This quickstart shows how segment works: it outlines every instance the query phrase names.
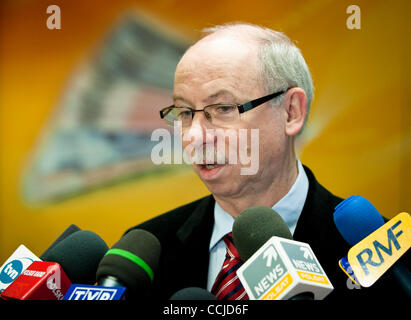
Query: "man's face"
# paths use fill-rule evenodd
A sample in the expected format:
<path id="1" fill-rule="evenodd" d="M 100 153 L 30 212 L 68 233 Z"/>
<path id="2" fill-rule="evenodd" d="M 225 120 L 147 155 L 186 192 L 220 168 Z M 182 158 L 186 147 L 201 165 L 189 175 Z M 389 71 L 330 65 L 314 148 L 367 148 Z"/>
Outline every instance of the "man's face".
<path id="1" fill-rule="evenodd" d="M 192 47 L 182 58 L 176 69 L 174 85 L 174 105 L 179 106 L 186 106 L 196 109 L 202 109 L 207 105 L 226 102 L 231 103 L 241 104 L 268 94 L 262 90 L 259 69 L 259 65 L 256 45 L 228 37 L 210 39 L 204 39 Z M 250 137 L 251 129 L 258 129 L 259 155 L 258 171 L 251 175 L 241 175 L 241 168 L 251 166 L 242 164 L 238 159 L 237 163 L 228 163 L 229 150 L 234 147 L 227 138 L 224 143 L 226 158 L 226 163 L 222 165 L 193 164 L 194 170 L 212 193 L 217 196 L 234 198 L 267 188 L 274 181 L 274 177 L 278 175 L 287 149 L 286 137 L 284 131 L 287 114 L 281 106 L 271 106 L 266 103 L 256 108 L 241 114 L 237 122 L 217 126 L 208 121 L 202 112 L 195 113 L 191 127 L 183 128 L 183 148 L 187 147 L 191 142 L 184 139 L 184 135 L 188 135 L 198 142 L 197 146 L 206 149 L 205 145 L 209 143 L 214 144 L 214 149 L 221 151 L 221 144 L 217 146 L 217 139 L 215 135 L 210 133 L 210 129 L 220 129 L 238 132 L 244 128 L 247 132 L 247 152 L 250 157 L 252 147 Z M 243 148 L 237 142 L 237 148 Z"/>

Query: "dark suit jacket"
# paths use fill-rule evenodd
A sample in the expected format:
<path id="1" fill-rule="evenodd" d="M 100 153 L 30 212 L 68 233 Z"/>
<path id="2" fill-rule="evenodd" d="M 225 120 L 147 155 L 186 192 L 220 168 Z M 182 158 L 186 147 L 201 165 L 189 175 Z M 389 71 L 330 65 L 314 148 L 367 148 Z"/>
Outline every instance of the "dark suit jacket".
<path id="1" fill-rule="evenodd" d="M 209 244 L 212 232 L 214 220 L 214 198 L 210 195 L 203 198 L 170 211 L 129 229 L 127 232 L 136 228 L 144 229 L 154 234 L 160 241 L 162 248 L 162 252 L 159 265 L 153 285 L 145 297 L 149 299 L 165 300 L 181 289 L 188 287 L 195 287 L 206 288 L 209 262 Z M 350 247 L 340 235 L 333 221 L 334 207 L 344 199 L 336 197 L 319 184 L 310 170 L 304 166 L 309 182 L 309 188 L 307 198 L 293 236 L 294 240 L 309 243 L 312 249 L 334 287 L 334 291 L 325 299 L 348 298 L 370 298 L 380 294 L 381 290 L 391 290 L 392 279 L 385 281 L 380 279 L 372 288 L 355 289 L 351 282 L 347 283 L 347 277 L 338 266 L 339 259 L 346 256 Z"/>

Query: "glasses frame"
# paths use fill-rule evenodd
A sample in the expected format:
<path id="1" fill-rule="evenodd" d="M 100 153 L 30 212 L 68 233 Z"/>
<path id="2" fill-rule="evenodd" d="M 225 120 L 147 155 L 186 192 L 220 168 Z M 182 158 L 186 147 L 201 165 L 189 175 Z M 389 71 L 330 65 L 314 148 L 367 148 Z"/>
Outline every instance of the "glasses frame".
<path id="1" fill-rule="evenodd" d="M 174 108 L 189 109 L 192 113 L 192 120 L 194 117 L 195 112 L 204 112 L 206 119 L 210 121 L 209 117 L 205 111 L 203 111 L 209 107 L 220 106 L 228 106 L 228 105 L 237 107 L 240 114 L 241 114 L 257 107 L 268 101 L 277 97 L 285 93 L 289 90 L 295 87 L 290 87 L 285 90 L 277 92 L 255 99 L 250 101 L 243 104 L 227 103 L 220 103 L 208 105 L 201 109 L 194 109 L 186 106 L 182 107 L 178 107 L 174 105 L 172 105 L 161 110 L 160 111 L 160 116 L 163 120 L 168 113 L 167 110 L 171 110 Z"/>

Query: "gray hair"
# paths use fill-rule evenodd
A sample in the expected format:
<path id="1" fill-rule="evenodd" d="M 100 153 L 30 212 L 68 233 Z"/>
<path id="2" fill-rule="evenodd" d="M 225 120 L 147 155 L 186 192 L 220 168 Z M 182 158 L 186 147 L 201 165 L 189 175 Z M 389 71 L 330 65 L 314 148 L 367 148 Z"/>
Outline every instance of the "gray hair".
<path id="1" fill-rule="evenodd" d="M 243 23 L 230 23 L 209 28 L 203 29 L 202 33 L 209 35 L 217 33 L 229 32 L 231 34 L 242 38 L 246 37 L 249 39 L 258 43 L 260 48 L 259 54 L 260 62 L 262 85 L 267 94 L 285 90 L 291 87 L 299 87 L 305 91 L 307 98 L 307 118 L 313 97 L 314 89 L 311 75 L 308 67 L 300 51 L 284 33 L 267 28 L 251 24 Z M 272 104 L 278 104 L 282 102 L 283 95 L 273 99 Z"/>

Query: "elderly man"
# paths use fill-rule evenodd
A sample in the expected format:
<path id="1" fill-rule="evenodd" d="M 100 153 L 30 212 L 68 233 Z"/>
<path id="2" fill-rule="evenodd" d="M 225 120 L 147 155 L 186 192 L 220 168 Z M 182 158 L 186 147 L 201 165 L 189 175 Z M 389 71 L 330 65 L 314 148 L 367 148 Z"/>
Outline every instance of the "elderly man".
<path id="1" fill-rule="evenodd" d="M 254 174 L 241 174 L 241 169 L 250 164 L 223 162 L 193 163 L 193 169 L 210 191 L 210 195 L 161 215 L 135 227 L 150 231 L 160 240 L 162 247 L 159 269 L 155 275 L 155 281 L 148 295 L 156 298 L 167 299 L 181 288 L 194 287 L 206 288 L 220 299 L 248 299 L 244 289 L 235 274 L 238 265 L 230 269 L 234 272 L 229 281 L 225 281 L 222 269 L 228 247 L 230 254 L 237 254 L 230 235 L 234 220 L 245 209 L 255 205 L 271 207 L 281 215 L 296 240 L 309 243 L 335 288 L 329 297 L 356 295 L 356 290 L 338 266 L 338 260 L 347 254 L 349 247 L 339 234 L 333 222 L 334 207 L 343 200 L 331 194 L 317 182 L 312 172 L 296 158 L 295 139 L 304 126 L 313 96 L 313 86 L 309 70 L 299 49 L 282 33 L 250 24 L 232 24 L 207 29 L 207 35 L 187 50 L 176 68 L 174 84 L 174 105 L 161 111 L 161 116 L 170 123 L 174 120 L 181 121 L 183 135 L 188 135 L 198 142 L 197 149 L 217 142 L 212 130 L 219 128 L 233 131 L 258 129 L 259 156 L 258 169 Z M 191 139 L 183 139 L 183 148 L 189 143 Z"/>

